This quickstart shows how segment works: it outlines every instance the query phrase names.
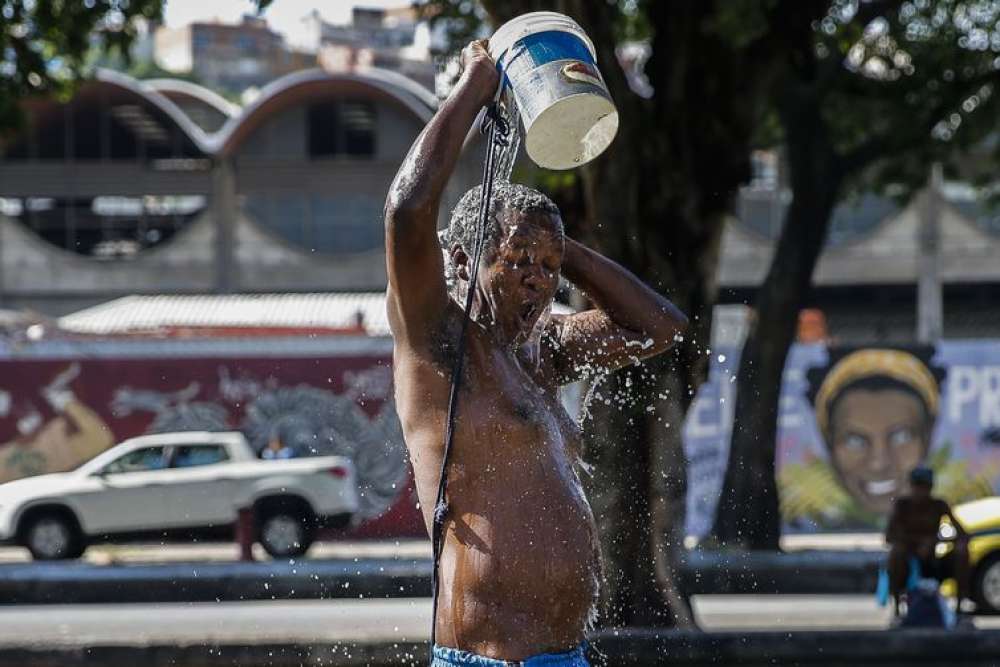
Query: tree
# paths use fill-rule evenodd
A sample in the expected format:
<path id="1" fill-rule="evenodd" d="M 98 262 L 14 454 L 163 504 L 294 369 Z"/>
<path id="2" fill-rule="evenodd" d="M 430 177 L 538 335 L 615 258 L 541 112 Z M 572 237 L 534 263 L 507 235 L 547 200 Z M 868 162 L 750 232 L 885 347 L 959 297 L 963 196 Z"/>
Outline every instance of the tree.
<path id="1" fill-rule="evenodd" d="M 791 181 L 792 197 L 767 275 L 754 300 L 756 314 L 741 354 L 729 460 L 712 535 L 721 543 L 761 549 L 778 549 L 780 517 L 775 475 L 775 451 L 780 384 L 787 353 L 794 338 L 798 314 L 808 298 L 813 270 L 824 245 L 833 209 L 839 200 L 854 189 L 894 185 L 904 199 L 923 186 L 931 162 L 950 163 L 994 131 L 998 100 L 994 89 L 1000 81 L 1000 3 L 953 0 L 871 0 L 859 3 L 842 0 L 797 0 L 782 2 L 781 15 L 796 17 L 780 25 L 787 48 L 787 63 L 774 79 L 769 103 L 780 128 L 779 141 L 785 148 Z"/>
<path id="2" fill-rule="evenodd" d="M 0 132 L 16 127 L 22 122 L 19 103 L 25 97 L 41 95 L 68 96 L 74 82 L 82 76 L 86 58 L 95 37 L 108 49 L 126 53 L 136 36 L 138 19 L 159 20 L 162 15 L 163 0 L 94 0 L 90 2 L 34 2 L 27 0 L 9 0 L 0 4 Z"/>
<path id="3" fill-rule="evenodd" d="M 164 0 L 98 0 L 58 2 L 41 0 L 7 0 L 0 4 L 0 135 L 19 126 L 24 120 L 20 112 L 20 101 L 26 97 L 55 95 L 65 98 L 70 95 L 76 82 L 86 75 L 95 44 L 101 50 L 128 60 L 130 46 L 136 38 L 139 22 L 162 21 Z M 272 0 L 247 0 L 247 5 L 261 11 L 271 4 Z"/>
<path id="4" fill-rule="evenodd" d="M 457 0 L 432 0 L 425 8 L 462 40 L 476 33 L 485 15 L 494 26 L 525 12 L 545 9 L 563 12 L 575 18 L 595 42 L 598 63 L 620 114 L 620 132 L 608 152 L 579 172 L 584 219 L 565 221 L 571 234 L 584 238 L 668 296 L 691 318 L 692 328 L 673 353 L 610 377 L 594 391 L 587 457 L 596 467 L 589 491 L 598 518 L 607 568 L 603 624 L 659 626 L 691 623 L 690 612 L 674 577 L 676 556 L 683 542 L 686 472 L 681 436 L 682 420 L 705 373 L 721 231 L 739 185 L 750 178 L 749 156 L 754 134 L 761 120 L 761 101 L 770 84 L 771 72 L 783 53 L 760 39 L 767 9 L 776 3 L 726 0 L 674 3 L 652 0 L 611 2 L 518 0 L 511 2 L 484 0 L 478 5 Z M 620 63 L 615 50 L 624 40 L 643 38 L 649 53 L 644 65 L 628 72 Z M 651 90 L 648 98 L 635 93 L 628 77 L 645 77 Z"/>

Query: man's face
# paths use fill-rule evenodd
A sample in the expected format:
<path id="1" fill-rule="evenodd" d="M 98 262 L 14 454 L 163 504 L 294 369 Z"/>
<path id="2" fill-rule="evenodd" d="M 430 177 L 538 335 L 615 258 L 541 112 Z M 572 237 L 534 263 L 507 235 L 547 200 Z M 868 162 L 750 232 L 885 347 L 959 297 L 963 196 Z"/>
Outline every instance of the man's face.
<path id="1" fill-rule="evenodd" d="M 919 499 L 924 500 L 930 497 L 932 492 L 932 485 L 922 482 L 918 483 L 911 483 L 910 487 L 912 497 Z"/>
<path id="2" fill-rule="evenodd" d="M 484 307 L 490 311 L 503 339 L 517 345 L 523 344 L 547 307 L 551 304 L 558 286 L 564 247 L 564 240 L 561 222 L 557 216 L 542 212 L 523 213 L 509 209 L 500 211 L 501 237 L 495 253 L 486 256 L 480 270 L 479 279 L 485 302 Z"/>
<path id="3" fill-rule="evenodd" d="M 832 461 L 848 491 L 868 510 L 882 514 L 890 510 L 893 499 L 903 493 L 907 487 L 909 471 L 922 462 L 929 447 L 926 412 L 919 399 L 905 391 L 889 389 L 873 391 L 860 389 L 851 389 L 838 400 L 831 416 L 831 443 Z"/>

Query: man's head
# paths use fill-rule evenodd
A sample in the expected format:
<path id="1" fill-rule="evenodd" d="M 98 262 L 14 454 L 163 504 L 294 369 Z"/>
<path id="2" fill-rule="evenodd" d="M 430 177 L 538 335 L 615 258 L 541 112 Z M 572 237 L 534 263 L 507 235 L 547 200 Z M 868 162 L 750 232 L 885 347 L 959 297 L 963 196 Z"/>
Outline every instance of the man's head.
<path id="1" fill-rule="evenodd" d="M 913 496 L 921 498 L 925 498 L 930 496 L 933 488 L 934 478 L 934 474 L 932 469 L 926 466 L 916 466 L 909 474 L 910 489 Z"/>
<path id="2" fill-rule="evenodd" d="M 495 185 L 486 227 L 485 247 L 479 273 L 480 314 L 488 313 L 501 336 L 512 343 L 522 344 L 543 312 L 550 305 L 558 286 L 564 246 L 563 224 L 558 209 L 552 201 L 542 193 L 523 185 L 502 181 Z M 466 193 L 455 207 L 444 241 L 446 256 L 446 274 L 456 296 L 464 296 L 468 280 L 481 197 L 481 186 L 477 186 Z"/>

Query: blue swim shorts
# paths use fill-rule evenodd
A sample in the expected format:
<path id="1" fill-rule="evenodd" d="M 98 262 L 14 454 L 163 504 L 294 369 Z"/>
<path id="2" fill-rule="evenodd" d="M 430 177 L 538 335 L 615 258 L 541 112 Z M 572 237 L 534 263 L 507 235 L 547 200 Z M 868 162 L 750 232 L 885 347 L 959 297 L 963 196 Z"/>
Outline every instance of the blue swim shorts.
<path id="1" fill-rule="evenodd" d="M 459 667 L 463 666 L 492 667 L 589 667 L 585 652 L 585 645 L 583 644 L 568 652 L 543 654 L 531 657 L 523 661 L 506 661 L 484 657 L 469 652 L 447 647 L 437 646 L 433 647 L 433 660 L 430 667 Z"/>

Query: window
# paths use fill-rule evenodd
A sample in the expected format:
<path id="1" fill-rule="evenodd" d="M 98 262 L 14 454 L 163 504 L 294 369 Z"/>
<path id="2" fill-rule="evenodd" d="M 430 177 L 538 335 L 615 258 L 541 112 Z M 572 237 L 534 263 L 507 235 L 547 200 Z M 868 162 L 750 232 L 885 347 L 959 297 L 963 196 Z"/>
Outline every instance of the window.
<path id="1" fill-rule="evenodd" d="M 344 151 L 347 155 L 356 156 L 372 156 L 375 152 L 375 115 L 373 105 L 363 102 L 345 102 L 341 104 L 340 113 L 341 124 L 344 130 Z"/>
<path id="2" fill-rule="evenodd" d="M 311 105 L 308 111 L 307 128 L 308 136 L 307 143 L 310 157 L 329 157 L 337 155 L 347 155 L 353 157 L 371 157 L 375 155 L 376 149 L 375 127 L 376 123 L 376 113 L 373 103 L 362 101 L 331 101 Z"/>
<path id="3" fill-rule="evenodd" d="M 215 464 L 227 461 L 229 457 L 226 448 L 221 445 L 188 445 L 176 447 L 171 468 L 180 468 L 200 466 Z"/>
<path id="4" fill-rule="evenodd" d="M 253 54 L 256 50 L 256 41 L 252 35 L 240 34 L 236 36 L 236 44 L 237 48 L 241 53 L 248 54 Z"/>
<path id="5" fill-rule="evenodd" d="M 308 112 L 308 148 L 310 157 L 319 157 L 332 156 L 338 153 L 338 144 L 337 140 L 338 128 L 336 109 L 336 105 L 332 103 L 310 105 Z"/>
<path id="6" fill-rule="evenodd" d="M 149 447 L 134 450 L 123 455 L 106 466 L 102 472 L 108 474 L 114 474 L 157 470 L 165 468 L 165 447 Z"/>
<path id="7" fill-rule="evenodd" d="M 6 138 L 0 151 L 4 161 L 23 160 L 62 161 L 73 159 L 82 161 L 121 160 L 128 161 L 203 157 L 199 148 L 174 122 L 163 110 L 129 93 L 103 90 L 99 95 L 82 96 L 66 104 L 52 104 L 33 115 L 25 129 Z"/>
<path id="8" fill-rule="evenodd" d="M 165 242 L 204 211 L 207 206 L 207 198 L 203 195 L 158 195 L 132 196 L 104 195 L 93 197 L 65 198 L 38 197 L 12 198 L 0 199 L 0 213 L 19 221 L 43 239 L 63 249 L 96 259 L 107 260 L 132 257 L 144 250 Z"/>

